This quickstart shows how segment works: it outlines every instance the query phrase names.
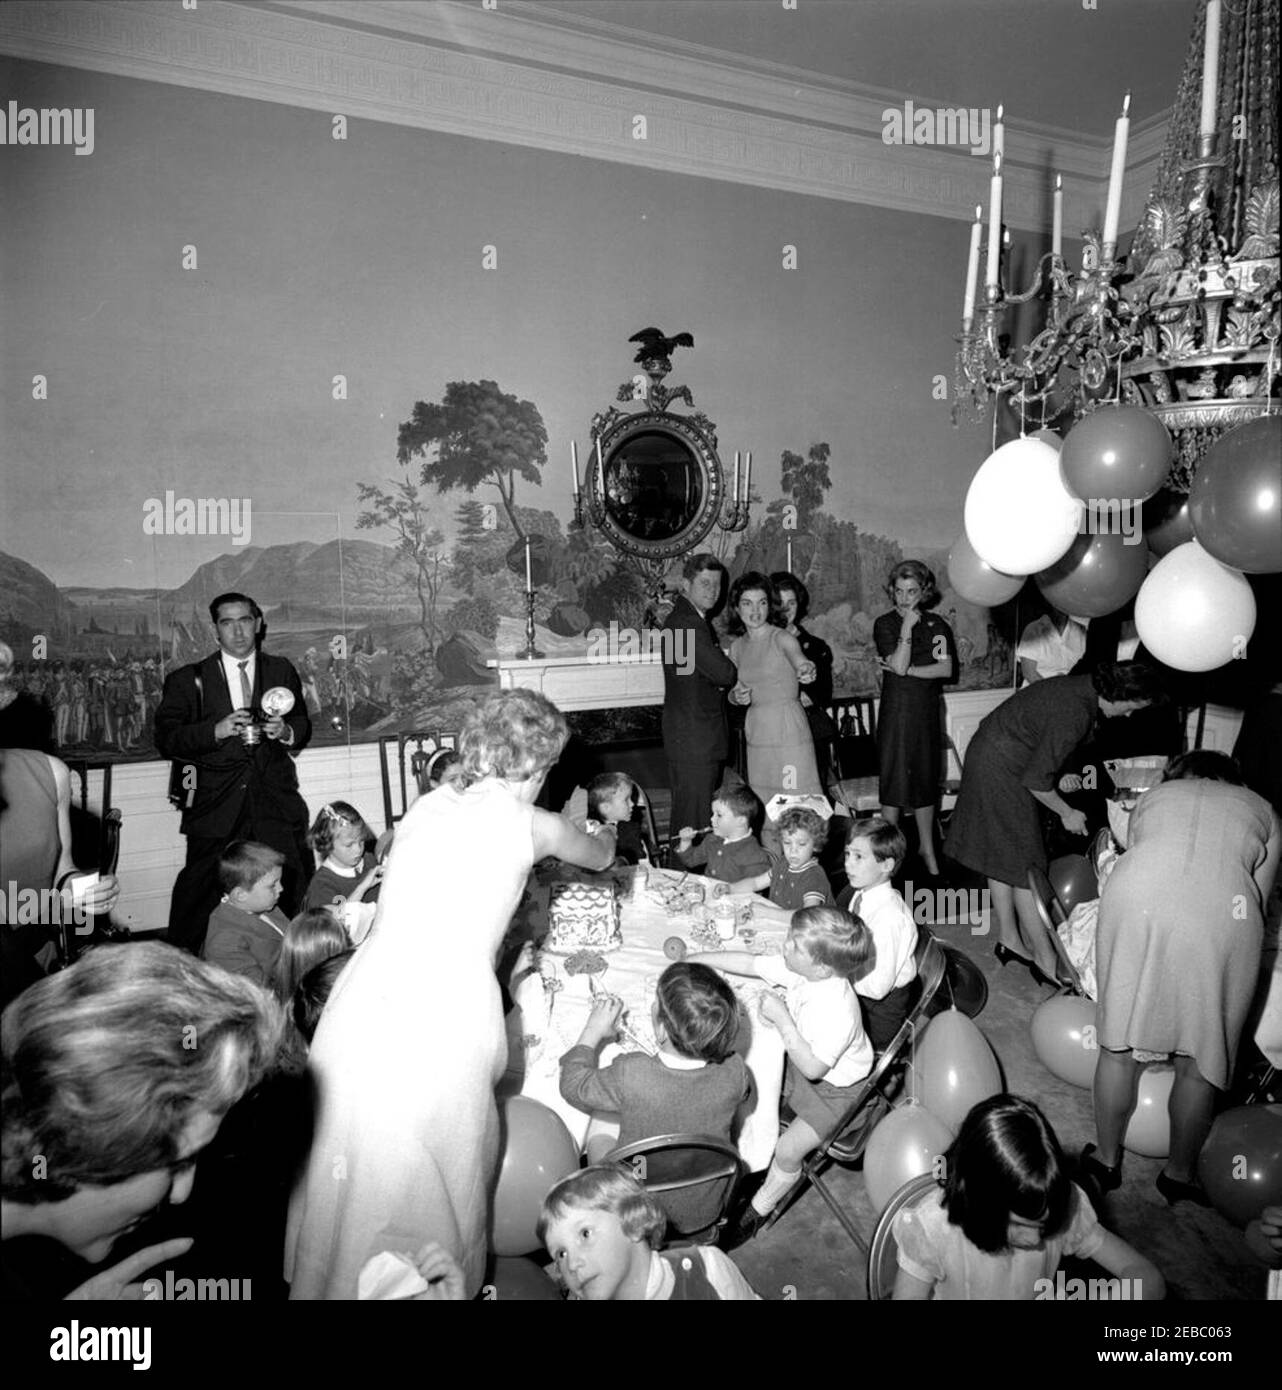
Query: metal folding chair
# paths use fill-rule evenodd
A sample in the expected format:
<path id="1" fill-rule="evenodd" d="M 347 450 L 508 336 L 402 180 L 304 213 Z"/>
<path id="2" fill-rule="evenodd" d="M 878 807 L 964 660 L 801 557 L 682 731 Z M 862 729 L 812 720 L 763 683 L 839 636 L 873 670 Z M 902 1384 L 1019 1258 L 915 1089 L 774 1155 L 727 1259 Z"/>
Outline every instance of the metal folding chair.
<path id="1" fill-rule="evenodd" d="M 933 1174 L 926 1173 L 911 1179 L 894 1194 L 879 1219 L 869 1250 L 867 1274 L 867 1296 L 869 1301 L 885 1301 L 892 1298 L 898 1270 L 897 1257 L 897 1245 L 893 1233 L 893 1221 L 902 1210 L 918 1205 L 939 1187 Z"/>
<path id="2" fill-rule="evenodd" d="M 920 929 L 916 955 L 918 974 L 923 989 L 915 1006 L 866 1079 L 860 1084 L 845 1115 L 831 1136 L 807 1157 L 796 1185 L 770 1216 L 766 1227 L 772 1226 L 802 1193 L 808 1183 L 813 1186 L 861 1253 L 867 1250 L 866 1242 L 846 1211 L 842 1209 L 821 1174 L 829 1163 L 854 1164 L 862 1155 L 873 1130 L 891 1107 L 890 1084 L 897 1079 L 910 1043 L 944 977 L 947 962 L 942 946 L 927 930 Z"/>
<path id="3" fill-rule="evenodd" d="M 716 1194 L 717 1206 L 712 1221 L 692 1231 L 669 1231 L 669 1239 L 678 1239 L 683 1243 L 712 1244 L 718 1240 L 743 1175 L 744 1164 L 736 1148 L 726 1141 L 708 1135 L 674 1134 L 645 1139 L 612 1151 L 604 1161 L 623 1163 L 631 1169 L 648 1192 L 666 1209 L 665 1197 L 677 1193 L 689 1193 L 721 1186 Z"/>
<path id="4" fill-rule="evenodd" d="M 1035 865 L 1028 870 L 1028 884 L 1039 917 L 1054 951 L 1056 960 L 1056 977 L 1062 992 L 1083 996 L 1085 991 L 1078 973 L 1069 956 L 1057 928 L 1067 921 L 1067 915 L 1045 872 Z"/>

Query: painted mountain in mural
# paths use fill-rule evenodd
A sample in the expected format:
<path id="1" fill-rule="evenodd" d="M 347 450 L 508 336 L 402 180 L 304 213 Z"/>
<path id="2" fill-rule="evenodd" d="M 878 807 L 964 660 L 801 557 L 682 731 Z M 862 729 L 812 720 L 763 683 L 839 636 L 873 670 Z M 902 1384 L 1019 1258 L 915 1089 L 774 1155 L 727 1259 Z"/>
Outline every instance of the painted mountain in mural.
<path id="1" fill-rule="evenodd" d="M 27 638 L 42 632 L 52 639 L 65 636 L 74 629 L 75 617 L 73 606 L 61 595 L 52 581 L 36 567 L 16 557 L 0 552 L 0 631 L 0 636 L 14 646 L 16 655 Z"/>

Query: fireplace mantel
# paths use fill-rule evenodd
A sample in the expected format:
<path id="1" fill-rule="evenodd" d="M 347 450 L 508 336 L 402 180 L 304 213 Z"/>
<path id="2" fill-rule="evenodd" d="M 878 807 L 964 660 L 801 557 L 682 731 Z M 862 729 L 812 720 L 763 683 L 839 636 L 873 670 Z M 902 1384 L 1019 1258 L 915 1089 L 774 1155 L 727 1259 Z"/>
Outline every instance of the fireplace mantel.
<path id="1" fill-rule="evenodd" d="M 565 712 L 656 705 L 662 704 L 664 696 L 663 665 L 660 651 L 650 651 L 633 654 L 613 654 L 608 658 L 587 655 L 534 659 L 503 657 L 486 663 L 497 671 L 500 689 L 521 688 L 535 690 L 544 695 Z"/>

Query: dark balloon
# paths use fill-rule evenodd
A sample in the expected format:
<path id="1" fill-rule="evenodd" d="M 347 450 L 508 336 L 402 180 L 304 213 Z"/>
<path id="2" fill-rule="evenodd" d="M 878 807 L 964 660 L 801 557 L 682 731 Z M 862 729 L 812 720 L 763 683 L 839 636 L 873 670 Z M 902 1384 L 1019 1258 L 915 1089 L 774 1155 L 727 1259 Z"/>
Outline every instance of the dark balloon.
<path id="1" fill-rule="evenodd" d="M 1216 1118 L 1198 1160 L 1198 1177 L 1218 1212 L 1242 1227 L 1259 1216 L 1264 1207 L 1282 1204 L 1282 1105 L 1255 1104 L 1226 1110 Z"/>
<path id="2" fill-rule="evenodd" d="M 1132 537 L 1118 533 L 1079 536 L 1064 557 L 1035 577 L 1036 583 L 1048 601 L 1061 611 L 1088 618 L 1102 617 L 1119 609 L 1137 593 L 1148 572 L 1148 547 L 1136 528 Z"/>
<path id="3" fill-rule="evenodd" d="M 949 583 L 956 593 L 967 602 L 986 607 L 995 607 L 1009 600 L 1024 586 L 1024 576 L 1011 576 L 996 570 L 979 556 L 963 532 L 950 550 L 947 563 Z"/>
<path id="4" fill-rule="evenodd" d="M 1189 513 L 1189 498 L 1164 488 L 1144 503 L 1142 516 L 1145 535 L 1150 551 L 1158 557 L 1164 556 L 1177 547 L 1193 539 L 1193 528 Z"/>
<path id="5" fill-rule="evenodd" d="M 1095 899 L 1100 896 L 1096 871 L 1084 855 L 1066 855 L 1052 861 L 1048 870 L 1048 878 L 1066 913 L 1070 913 L 1077 904 Z"/>
<path id="6" fill-rule="evenodd" d="M 1190 491 L 1189 512 L 1195 537 L 1207 552 L 1225 564 L 1247 573 L 1271 573 L 1282 571 L 1282 415 L 1262 417 L 1234 429 L 1219 440 L 1201 460 Z"/>
<path id="7" fill-rule="evenodd" d="M 1101 407 L 1075 424 L 1065 438 L 1060 458 L 1062 477 L 1069 491 L 1089 504 L 1093 501 L 1143 501 L 1156 493 L 1166 480 L 1172 457 L 1172 441 L 1163 423 L 1147 411 L 1133 406 L 1111 405 Z"/>

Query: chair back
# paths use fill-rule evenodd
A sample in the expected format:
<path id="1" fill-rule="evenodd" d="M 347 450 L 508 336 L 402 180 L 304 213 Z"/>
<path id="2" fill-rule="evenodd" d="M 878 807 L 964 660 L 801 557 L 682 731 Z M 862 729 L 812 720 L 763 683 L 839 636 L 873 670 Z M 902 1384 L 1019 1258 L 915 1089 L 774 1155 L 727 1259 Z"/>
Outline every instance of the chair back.
<path id="1" fill-rule="evenodd" d="M 939 1187 L 933 1174 L 928 1173 L 912 1178 L 893 1195 L 879 1219 L 869 1250 L 867 1274 L 867 1296 L 870 1301 L 883 1301 L 891 1299 L 897 1275 L 897 1245 L 893 1233 L 893 1222 L 900 1212 L 924 1201 Z"/>
<path id="2" fill-rule="evenodd" d="M 380 770 L 382 785 L 385 829 L 390 829 L 403 818 L 412 802 L 409 792 L 411 778 L 416 788 L 415 797 L 427 791 L 426 767 L 433 754 L 441 748 L 457 748 L 458 734 L 437 730 L 429 731 L 411 730 L 381 736 L 378 741 Z"/>
<path id="3" fill-rule="evenodd" d="M 611 1151 L 605 1161 L 625 1164 L 670 1216 L 669 1239 L 679 1238 L 682 1243 L 714 1243 L 726 1220 L 744 1171 L 744 1163 L 734 1145 L 715 1136 L 686 1133 L 651 1137 Z M 707 1219 L 692 1229 L 684 1229 L 678 1217 L 683 1208 L 689 1210 L 693 1202 Z"/>
<path id="4" fill-rule="evenodd" d="M 1056 977 L 1063 991 L 1078 995 L 1086 994 L 1080 977 L 1068 954 L 1057 927 L 1067 922 L 1067 915 L 1045 872 L 1039 866 L 1029 866 L 1028 883 L 1038 916 L 1051 944 L 1056 960 Z"/>

